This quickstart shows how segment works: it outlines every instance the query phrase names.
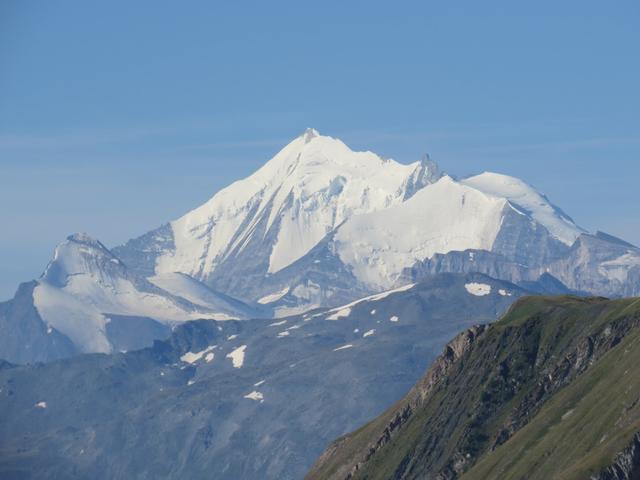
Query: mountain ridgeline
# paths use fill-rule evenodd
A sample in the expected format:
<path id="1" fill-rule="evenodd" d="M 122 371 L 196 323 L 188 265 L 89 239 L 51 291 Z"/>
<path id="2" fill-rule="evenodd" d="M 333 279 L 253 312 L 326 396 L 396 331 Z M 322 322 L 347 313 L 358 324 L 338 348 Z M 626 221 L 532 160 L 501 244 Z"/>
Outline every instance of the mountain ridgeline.
<path id="1" fill-rule="evenodd" d="M 501 320 L 488 326 L 475 326 L 457 336 L 405 397 L 373 421 L 334 442 L 319 459 L 307 476 L 307 480 L 324 479 L 414 479 L 423 478 L 477 480 L 486 479 L 584 479 L 605 480 L 637 479 L 640 470 L 640 299 L 611 300 L 563 296 L 559 297 L 526 297 L 516 302 Z"/>
<path id="2" fill-rule="evenodd" d="M 21 287 L 14 299 L 0 305 L 0 330 L 7 339 L 0 341 L 0 358 L 19 363 L 50 360 L 80 353 L 121 351 L 148 346 L 156 339 L 165 339 L 178 323 L 196 319 L 247 319 L 298 314 L 311 309 L 332 307 L 422 280 L 439 273 L 481 273 L 528 288 L 545 284 L 544 292 L 579 292 L 616 297 L 640 294 L 640 248 L 603 233 L 589 234 L 543 195 L 522 180 L 490 172 L 459 179 L 445 173 L 428 157 L 407 165 L 368 152 L 355 152 L 341 141 L 308 128 L 250 176 L 219 191 L 209 201 L 173 221 L 111 249 L 87 234 L 72 234 L 55 249 L 54 256 L 40 278 Z"/>
<path id="3" fill-rule="evenodd" d="M 461 179 L 445 174 L 429 157 L 407 165 L 367 152 L 355 152 L 341 141 L 308 128 L 250 176 L 219 191 L 210 200 L 177 219 L 111 249 L 89 234 L 72 234 L 56 247 L 41 277 L 20 285 L 14 298 L 0 304 L 0 478 L 191 478 L 295 480 L 303 477 L 331 441 L 348 433 L 325 451 L 309 474 L 309 478 L 514 478 L 633 479 L 639 462 L 638 301 L 578 297 L 582 295 L 630 296 L 640 294 L 640 248 L 601 232 L 588 233 L 541 193 L 520 179 L 488 172 Z M 499 323 L 486 327 L 516 303 Z"/>
<path id="4" fill-rule="evenodd" d="M 182 217 L 114 249 L 115 254 L 143 276 L 179 271 L 243 301 L 269 304 L 277 316 L 343 303 L 361 296 L 420 280 L 427 274 L 445 272 L 479 272 L 516 283 L 537 281 L 542 274 L 550 274 L 572 290 L 598 295 L 616 296 L 640 294 L 640 249 L 604 233 L 589 234 L 539 192 L 518 178 L 487 172 L 459 180 L 443 172 L 428 157 L 407 166 L 369 152 L 354 152 L 339 140 L 310 129 L 282 149 L 256 173 L 218 192 L 212 199 Z"/>

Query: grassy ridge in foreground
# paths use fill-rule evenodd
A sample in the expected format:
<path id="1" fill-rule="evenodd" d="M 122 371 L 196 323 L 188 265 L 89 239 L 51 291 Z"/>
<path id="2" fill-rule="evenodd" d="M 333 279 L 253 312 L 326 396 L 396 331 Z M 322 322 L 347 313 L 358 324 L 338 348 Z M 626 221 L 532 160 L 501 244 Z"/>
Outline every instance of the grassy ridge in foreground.
<path id="1" fill-rule="evenodd" d="M 462 479 L 475 479 L 499 478 L 506 479 L 535 478 L 582 479 L 598 473 L 605 467 L 611 464 L 616 454 L 627 446 L 636 432 L 640 430 L 640 376 L 638 371 L 640 364 L 640 332 L 636 329 L 604 355 L 595 365 L 549 400 L 535 417 L 506 443 L 484 457 Z"/>
<path id="2" fill-rule="evenodd" d="M 374 479 L 435 477 L 480 479 L 495 478 L 584 478 L 611 464 L 640 428 L 640 299 L 616 300 L 564 296 L 560 297 L 528 297 L 517 302 L 501 320 L 489 327 L 457 337 L 408 395 L 382 415 L 360 429 L 339 439 L 330 446 L 309 473 L 308 478 L 361 478 Z"/>

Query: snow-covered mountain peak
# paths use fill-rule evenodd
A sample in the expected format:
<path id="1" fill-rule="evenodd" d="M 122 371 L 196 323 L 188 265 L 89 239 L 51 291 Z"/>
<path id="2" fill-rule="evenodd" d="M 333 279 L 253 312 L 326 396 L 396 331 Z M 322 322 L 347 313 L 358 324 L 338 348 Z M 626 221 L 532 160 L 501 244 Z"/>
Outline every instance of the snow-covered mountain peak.
<path id="1" fill-rule="evenodd" d="M 117 323 L 116 329 L 127 329 L 134 337 L 136 330 L 141 335 L 145 332 L 152 336 L 160 334 L 167 329 L 162 324 L 169 325 L 195 319 L 210 319 L 223 320 L 252 317 L 257 311 L 245 304 L 225 295 L 220 294 L 187 275 L 175 274 L 154 277 L 148 280 L 129 268 L 98 240 L 86 234 L 72 234 L 55 248 L 53 257 L 33 290 L 33 304 L 50 331 L 54 328 L 62 334 L 67 336 L 80 351 L 93 352 L 111 352 L 113 345 L 109 324 Z"/>
<path id="2" fill-rule="evenodd" d="M 170 224 L 175 244 L 175 252 L 158 257 L 156 267 L 156 273 L 183 272 L 202 280 L 208 279 L 221 263 L 251 250 L 251 243 L 263 253 L 269 252 L 268 272 L 273 273 L 283 269 L 305 254 L 338 225 L 353 215 L 379 210 L 404 201 L 420 189 L 440 177 L 439 169 L 431 162 L 417 162 L 407 165 L 383 158 L 371 152 L 355 152 L 339 139 L 320 134 L 311 128 L 292 141 L 252 175 L 220 191 L 208 202 Z"/>
<path id="3" fill-rule="evenodd" d="M 583 232 L 571 219 L 528 184 L 516 178 L 488 172 L 460 180 L 446 175 L 428 155 L 411 164 L 403 164 L 368 151 L 355 151 L 339 139 L 308 129 L 283 148 L 252 175 L 220 191 L 207 202 L 184 216 L 117 249 L 118 256 L 146 276 L 183 273 L 220 291 L 254 302 L 283 292 L 281 305 L 328 305 L 340 295 L 348 297 L 348 285 L 369 292 L 392 287 L 409 267 L 439 255 L 454 258 L 456 252 L 471 250 L 494 252 L 521 265 L 541 265 L 562 255 Z M 448 268 L 476 268 L 457 261 Z"/>
<path id="4" fill-rule="evenodd" d="M 114 256 L 101 242 L 85 233 L 76 233 L 69 236 L 55 248 L 53 257 L 42 275 L 41 280 L 58 286 L 66 284 L 68 277 L 76 275 L 89 275 L 103 277 L 107 272 L 111 277 L 116 271 L 122 273 L 124 267 L 119 259 Z"/>
<path id="5" fill-rule="evenodd" d="M 277 154 L 250 177 L 260 182 L 271 184 L 278 184 L 288 177 L 298 178 L 312 174 L 316 174 L 319 169 L 328 168 L 333 170 L 340 168 L 355 170 L 367 167 L 372 168 L 380 167 L 386 161 L 380 157 L 370 152 L 355 152 L 339 139 L 330 136 L 320 135 L 315 129 L 307 129 L 303 134 L 297 137 L 284 147 Z"/>
<path id="6" fill-rule="evenodd" d="M 443 175 L 437 165 L 426 153 L 421 160 L 408 165 L 400 163 L 391 158 L 384 158 L 370 151 L 354 151 L 340 139 L 320 134 L 316 129 L 307 129 L 303 134 L 294 139 L 246 180 L 250 180 L 255 184 L 263 187 L 267 185 L 276 186 L 288 182 L 307 183 L 310 177 L 325 182 L 337 177 L 343 177 L 348 180 L 354 178 L 369 178 L 389 175 L 407 177 L 417 172 L 428 177 L 431 184 Z"/>

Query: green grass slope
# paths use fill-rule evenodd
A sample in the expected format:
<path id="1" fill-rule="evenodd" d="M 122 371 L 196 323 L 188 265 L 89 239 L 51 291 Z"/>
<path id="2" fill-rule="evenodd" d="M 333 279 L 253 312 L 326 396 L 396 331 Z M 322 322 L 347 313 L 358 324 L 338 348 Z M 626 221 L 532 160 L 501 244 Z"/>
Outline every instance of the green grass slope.
<path id="1" fill-rule="evenodd" d="M 615 455 L 626 447 L 640 428 L 640 333 L 637 329 L 628 335 L 582 375 L 559 392 L 543 406 L 537 415 L 508 441 L 493 452 L 487 454 L 462 478 L 471 480 L 492 478 L 509 479 L 585 479 L 597 474 L 613 462 Z"/>
<path id="2" fill-rule="evenodd" d="M 456 338 L 407 396 L 374 421 L 333 443 L 308 474 L 308 479 L 351 478 L 383 479 L 437 478 L 452 479 L 588 478 L 614 462 L 640 429 L 640 299 L 611 300 L 565 296 L 561 297 L 529 297 L 518 301 L 501 320 L 487 328 L 480 327 Z"/>

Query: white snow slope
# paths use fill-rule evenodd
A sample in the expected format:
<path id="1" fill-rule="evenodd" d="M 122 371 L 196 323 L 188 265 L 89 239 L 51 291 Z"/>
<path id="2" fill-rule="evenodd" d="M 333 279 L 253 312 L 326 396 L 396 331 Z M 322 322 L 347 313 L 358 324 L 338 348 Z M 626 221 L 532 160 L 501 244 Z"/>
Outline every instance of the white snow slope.
<path id="1" fill-rule="evenodd" d="M 253 175 L 222 190 L 205 204 L 171 223 L 176 250 L 165 253 L 157 262 L 156 272 L 183 272 L 200 279 L 205 279 L 215 271 L 217 265 L 229 256 L 239 254 L 252 236 L 259 221 L 266 221 L 268 231 L 279 220 L 275 243 L 264 245 L 264 253 L 269 256 L 269 274 L 288 266 L 305 254 L 340 223 L 354 215 L 383 209 L 401 203 L 414 189 L 430 182 L 434 173 L 421 162 L 405 165 L 382 158 L 370 152 L 354 152 L 338 139 L 320 135 L 314 130 L 310 129 L 285 147 Z"/>
<path id="2" fill-rule="evenodd" d="M 505 207 L 511 208 L 547 228 L 550 234 L 566 244 L 571 244 L 583 231 L 542 195 L 520 180 L 502 175 L 486 173 L 459 181 L 445 175 L 441 177 L 435 163 L 417 162 L 407 165 L 366 152 L 354 152 L 338 139 L 319 135 L 317 131 L 310 129 L 286 146 L 254 174 L 225 188 L 203 205 L 170 224 L 174 238 L 175 248 L 163 252 L 156 261 L 156 273 L 182 272 L 203 281 L 221 273 L 215 270 L 221 262 L 238 257 L 249 242 L 263 242 L 258 250 L 268 261 L 268 274 L 279 271 L 302 257 L 330 233 L 335 233 L 333 247 L 342 262 L 350 267 L 357 278 L 374 291 L 389 288 L 404 268 L 439 253 L 472 248 L 490 250 L 500 230 Z M 258 223 L 264 225 L 258 234 Z"/>
<path id="3" fill-rule="evenodd" d="M 243 285 L 232 290 L 234 296 L 264 304 L 287 303 L 285 307 L 319 305 L 332 295 L 330 285 L 321 285 L 311 300 L 297 294 L 302 284 L 280 282 L 276 288 L 270 287 L 269 278 L 303 257 L 322 241 L 326 241 L 327 255 L 337 257 L 365 288 L 373 293 L 393 287 L 403 269 L 437 254 L 470 249 L 491 250 L 500 231 L 507 211 L 515 211 L 529 221 L 546 228 L 551 236 L 569 246 L 584 231 L 532 187 L 513 177 L 488 172 L 459 181 L 441 174 L 437 166 L 428 160 L 405 165 L 369 152 L 355 152 L 339 140 L 308 129 L 281 150 L 254 174 L 223 189 L 206 203 L 169 224 L 173 244 L 155 244 L 144 250 L 156 252 L 154 270 L 159 277 L 179 272 L 224 290 L 239 277 L 256 279 L 255 289 Z"/>
<path id="4" fill-rule="evenodd" d="M 57 246 L 52 260 L 43 274 L 33 292 L 34 304 L 44 322 L 70 338 L 73 343 L 85 352 L 111 352 L 111 347 L 106 334 L 106 326 L 110 320 L 108 315 L 121 315 L 151 318 L 165 324 L 205 318 L 221 320 L 236 318 L 231 307 L 221 305 L 214 292 L 192 279 L 185 278 L 165 277 L 156 280 L 158 285 L 171 287 L 172 293 L 152 285 L 129 274 L 125 266 L 107 249 L 99 242 L 84 234 L 75 234 Z"/>
<path id="5" fill-rule="evenodd" d="M 209 311 L 213 310 L 217 313 L 207 316 L 218 320 L 238 319 L 245 316 L 244 312 L 239 311 L 237 306 L 233 305 L 233 301 L 218 293 L 212 290 L 202 283 L 185 274 L 179 273 L 168 273 L 157 275 L 148 279 L 152 283 L 158 287 L 176 296 L 183 298 L 196 305 L 203 307 Z"/>
<path id="6" fill-rule="evenodd" d="M 403 268 L 413 265 L 417 261 L 431 257 L 434 253 L 446 253 L 453 250 L 478 249 L 490 250 L 500 229 L 503 210 L 507 203 L 505 198 L 489 195 L 457 182 L 445 175 L 437 182 L 424 188 L 402 204 L 380 211 L 353 217 L 339 228 L 335 239 L 338 253 L 342 261 L 352 267 L 357 278 L 372 286 L 388 287 L 392 285 Z"/>
<path id="7" fill-rule="evenodd" d="M 576 226 L 572 220 L 558 208 L 549 203 L 548 199 L 522 180 L 505 175 L 487 172 L 461 180 L 463 184 L 476 189 L 487 194 L 505 198 L 512 204 L 519 213 L 528 214 L 537 222 L 543 225 L 553 236 L 567 245 L 571 245 L 584 230 Z"/>

